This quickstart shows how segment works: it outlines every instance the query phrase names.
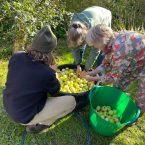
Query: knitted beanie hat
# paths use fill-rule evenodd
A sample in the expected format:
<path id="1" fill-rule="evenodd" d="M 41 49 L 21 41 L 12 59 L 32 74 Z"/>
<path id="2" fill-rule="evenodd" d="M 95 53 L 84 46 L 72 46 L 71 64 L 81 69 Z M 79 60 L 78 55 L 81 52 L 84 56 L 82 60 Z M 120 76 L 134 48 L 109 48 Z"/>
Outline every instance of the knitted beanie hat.
<path id="1" fill-rule="evenodd" d="M 55 35 L 53 33 L 49 25 L 48 26 L 44 26 L 36 35 L 33 40 L 32 44 L 31 49 L 34 50 L 44 53 L 50 53 L 55 47 L 56 49 L 57 43 L 57 39 Z"/>

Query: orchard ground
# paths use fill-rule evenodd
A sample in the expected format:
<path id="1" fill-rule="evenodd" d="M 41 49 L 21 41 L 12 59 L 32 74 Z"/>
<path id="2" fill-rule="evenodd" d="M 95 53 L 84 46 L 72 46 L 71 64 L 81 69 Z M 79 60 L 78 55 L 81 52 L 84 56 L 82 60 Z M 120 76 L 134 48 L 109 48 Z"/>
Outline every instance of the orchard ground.
<path id="1" fill-rule="evenodd" d="M 50 128 L 46 133 L 34 135 L 32 134 L 28 134 L 27 139 L 26 137 L 25 145 L 84 145 L 86 144 L 87 136 L 87 131 L 84 127 L 80 120 L 73 115 L 69 115 L 64 118 L 58 121 L 53 125 Z M 1 127 L 0 136 L 0 144 L 3 145 L 18 145 L 20 144 L 25 127 L 15 123 L 9 118 L 3 108 L 2 93 L 5 84 L 8 65 L 8 60 L 0 60 L 0 129 Z M 120 133 L 115 136 L 111 137 L 104 137 L 97 134 L 91 129 L 91 139 L 92 145 L 141 145 L 145 145 L 145 114 L 143 114 L 143 115 L 138 121 L 135 125 L 127 127 L 124 128 Z M 58 48 L 56 49 L 55 54 L 57 57 L 57 61 L 56 61 L 58 65 L 63 64 L 72 63 L 73 61 L 71 50 L 67 48 L 65 42 L 61 40 L 58 44 Z M 129 92 L 134 98 L 136 87 L 136 83 L 134 83 L 129 90 Z M 83 113 L 87 118 L 88 112 L 88 111 L 84 112 Z"/>

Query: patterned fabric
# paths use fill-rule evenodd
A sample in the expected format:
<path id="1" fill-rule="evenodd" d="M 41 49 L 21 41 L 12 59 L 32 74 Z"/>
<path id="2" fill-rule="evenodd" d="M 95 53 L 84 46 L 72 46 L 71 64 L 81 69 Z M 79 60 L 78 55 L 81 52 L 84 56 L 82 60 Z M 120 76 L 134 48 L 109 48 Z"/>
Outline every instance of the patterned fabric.
<path id="1" fill-rule="evenodd" d="M 137 100 L 138 104 L 141 108 L 145 110 L 145 36 L 144 36 L 140 34 L 139 33 L 126 31 L 126 32 L 115 33 L 115 38 L 111 45 L 106 47 L 104 51 L 105 55 L 105 58 L 101 66 L 99 66 L 99 70 L 100 68 L 100 67 L 105 71 L 105 75 L 100 80 L 104 83 L 114 83 L 114 86 L 119 88 L 123 90 L 126 90 L 131 81 L 136 80 L 138 80 L 138 85 Z"/>
<path id="2" fill-rule="evenodd" d="M 140 106 L 145 112 L 145 66 L 144 68 L 138 76 L 138 91 L 136 95 L 137 100 L 138 104 L 138 106 Z"/>

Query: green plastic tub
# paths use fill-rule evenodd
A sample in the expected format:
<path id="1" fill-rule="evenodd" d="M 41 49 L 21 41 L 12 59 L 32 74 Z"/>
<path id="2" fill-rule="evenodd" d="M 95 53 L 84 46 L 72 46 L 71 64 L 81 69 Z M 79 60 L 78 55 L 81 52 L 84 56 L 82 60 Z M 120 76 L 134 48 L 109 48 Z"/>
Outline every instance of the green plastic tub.
<path id="1" fill-rule="evenodd" d="M 126 125 L 128 125 L 134 123 L 139 118 L 140 114 L 140 110 L 137 106 L 126 93 L 116 88 L 108 86 L 94 86 L 91 90 L 89 94 L 90 107 L 89 116 L 90 123 L 91 127 L 95 130 L 95 132 L 100 134 L 104 136 L 111 136 L 118 132 L 120 130 Z M 120 123 L 116 124 L 105 120 L 106 119 L 101 118 L 99 114 L 97 113 L 96 112 L 96 107 L 98 106 L 109 106 L 113 109 L 116 109 L 117 111 L 117 116 L 122 119 L 121 120 Z"/>

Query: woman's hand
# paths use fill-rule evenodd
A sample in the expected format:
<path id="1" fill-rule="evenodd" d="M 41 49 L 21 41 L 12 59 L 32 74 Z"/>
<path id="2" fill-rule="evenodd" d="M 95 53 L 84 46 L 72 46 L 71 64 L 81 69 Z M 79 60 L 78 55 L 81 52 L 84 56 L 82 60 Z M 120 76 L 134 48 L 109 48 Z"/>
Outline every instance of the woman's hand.
<path id="1" fill-rule="evenodd" d="M 87 74 L 87 72 L 85 71 L 81 71 L 79 75 L 81 79 L 82 78 L 85 78 Z"/>
<path id="2" fill-rule="evenodd" d="M 77 65 L 77 69 L 76 72 L 79 77 L 82 70 L 80 65 Z"/>
<path id="3" fill-rule="evenodd" d="M 86 75 L 85 78 L 87 81 L 97 81 L 94 79 L 96 78 L 89 75 Z"/>
<path id="4" fill-rule="evenodd" d="M 57 65 L 50 65 L 50 69 L 51 68 L 55 71 L 57 71 Z"/>
<path id="5" fill-rule="evenodd" d="M 94 76 L 86 75 L 85 78 L 87 81 L 100 81 L 101 80 L 100 77 L 96 76 L 92 77 Z"/>

